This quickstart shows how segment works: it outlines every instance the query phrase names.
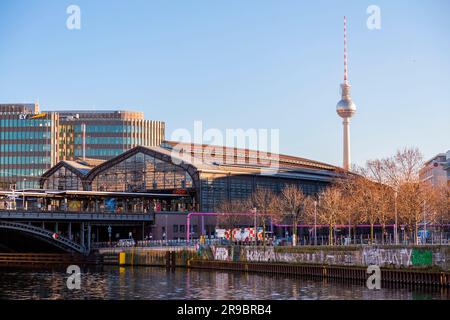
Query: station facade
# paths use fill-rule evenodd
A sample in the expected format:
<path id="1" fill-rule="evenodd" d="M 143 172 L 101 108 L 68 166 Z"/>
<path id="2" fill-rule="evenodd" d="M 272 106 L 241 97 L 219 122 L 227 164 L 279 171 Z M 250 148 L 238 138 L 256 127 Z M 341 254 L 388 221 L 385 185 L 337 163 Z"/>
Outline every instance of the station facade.
<path id="1" fill-rule="evenodd" d="M 302 158 L 243 149 L 165 141 L 159 147 L 137 146 L 109 160 L 97 162 L 93 160 L 62 161 L 42 175 L 39 186 L 45 190 L 67 190 L 105 194 L 129 194 L 134 196 L 129 199 L 122 197 L 109 202 L 105 197 L 99 205 L 99 209 L 123 213 L 130 212 L 137 206 L 145 212 L 155 212 L 155 222 L 151 234 L 152 239 L 185 239 L 186 215 L 190 212 L 216 212 L 223 201 L 247 199 L 257 187 L 279 192 L 288 184 L 296 184 L 307 194 L 315 194 L 325 187 L 341 173 L 340 168 L 323 163 Z M 196 217 L 191 222 L 192 239 L 201 234 L 214 235 L 215 217 Z"/>

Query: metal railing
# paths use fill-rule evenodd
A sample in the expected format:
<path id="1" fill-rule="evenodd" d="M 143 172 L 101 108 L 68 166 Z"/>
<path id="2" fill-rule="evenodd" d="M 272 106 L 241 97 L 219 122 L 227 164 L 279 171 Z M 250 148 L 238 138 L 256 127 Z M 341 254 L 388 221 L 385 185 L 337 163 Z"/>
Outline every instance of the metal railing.
<path id="1" fill-rule="evenodd" d="M 196 239 L 192 239 L 188 241 L 186 240 L 145 240 L 137 241 L 133 247 L 144 248 L 170 247 L 194 247 L 200 244 L 210 245 L 229 244 L 229 241 L 224 240 L 220 239 L 207 239 L 203 241 Z M 92 244 L 92 247 L 97 249 L 100 248 L 123 248 L 132 247 L 128 245 L 120 246 L 118 240 L 113 242 L 96 242 Z"/>
<path id="2" fill-rule="evenodd" d="M 206 239 L 202 241 L 198 239 L 184 240 L 152 240 L 136 241 L 133 247 L 138 248 L 150 248 L 173 247 L 194 247 L 201 244 L 208 245 L 228 245 L 251 246 L 292 246 L 292 237 L 287 238 L 269 239 L 264 242 L 260 240 L 256 243 L 253 241 L 234 241 L 223 239 Z M 337 236 L 333 238 L 332 246 L 378 245 L 392 246 L 397 245 L 393 238 L 393 235 L 389 236 L 382 240 L 380 236 L 375 235 L 372 242 L 369 235 L 357 235 L 359 236 L 350 238 L 343 236 Z M 298 239 L 297 246 L 330 246 L 329 236 L 318 236 L 316 245 L 314 238 L 304 237 Z M 439 237 L 434 237 L 425 242 L 418 244 L 427 245 L 450 245 L 450 233 L 444 233 Z M 98 242 L 93 244 L 93 248 L 126 248 L 132 246 L 121 246 L 116 242 Z M 413 239 L 400 239 L 398 245 L 417 245 Z"/>
<path id="3" fill-rule="evenodd" d="M 49 211 L 27 210 L 0 210 L 0 219 L 33 219 L 66 220 L 113 220 L 128 221 L 132 220 L 145 221 L 153 221 L 154 217 L 153 214 L 136 213 L 117 214 L 119 213 L 107 213 L 97 212 L 97 213 L 78 211 Z"/>

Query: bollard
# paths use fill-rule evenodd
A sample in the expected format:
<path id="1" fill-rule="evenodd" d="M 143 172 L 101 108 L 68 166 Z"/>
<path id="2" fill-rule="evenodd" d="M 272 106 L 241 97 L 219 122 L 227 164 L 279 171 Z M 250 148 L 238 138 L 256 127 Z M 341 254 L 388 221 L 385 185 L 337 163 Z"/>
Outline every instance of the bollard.
<path id="1" fill-rule="evenodd" d="M 120 252 L 119 255 L 119 265 L 122 266 L 126 264 L 126 253 L 124 252 Z"/>
<path id="2" fill-rule="evenodd" d="M 170 263 L 171 265 L 170 258 L 170 252 L 168 251 L 167 250 L 165 256 L 166 268 L 169 269 L 170 269 Z"/>

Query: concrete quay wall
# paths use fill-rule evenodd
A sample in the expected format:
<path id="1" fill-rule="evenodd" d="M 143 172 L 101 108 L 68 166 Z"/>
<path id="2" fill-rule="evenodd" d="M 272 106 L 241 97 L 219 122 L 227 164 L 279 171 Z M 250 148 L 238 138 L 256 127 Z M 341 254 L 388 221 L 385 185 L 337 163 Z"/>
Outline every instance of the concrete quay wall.
<path id="1" fill-rule="evenodd" d="M 347 246 L 321 246 L 317 247 L 303 246 L 296 247 L 248 246 L 211 246 L 202 245 L 195 247 L 185 248 L 181 247 L 175 248 L 144 248 L 112 249 L 99 251 L 104 256 L 117 256 L 121 253 L 126 265 L 166 265 L 170 253 L 176 261 L 176 266 L 186 266 L 189 260 L 199 260 L 254 263 L 273 263 L 311 265 L 346 266 L 364 267 L 375 265 L 385 268 L 420 269 L 428 269 L 436 271 L 450 271 L 450 246 Z M 119 261 L 115 257 L 112 261 Z"/>
<path id="2" fill-rule="evenodd" d="M 328 265 L 345 266 L 362 266 L 377 265 L 381 267 L 407 268 L 410 269 L 436 269 L 446 271 L 450 271 L 450 245 L 444 246 L 357 246 L 343 247 L 337 246 L 315 247 L 304 246 L 298 247 L 258 247 L 214 246 L 210 246 L 211 254 L 201 256 L 212 256 L 214 261 L 255 262 L 270 262 L 275 263 Z"/>

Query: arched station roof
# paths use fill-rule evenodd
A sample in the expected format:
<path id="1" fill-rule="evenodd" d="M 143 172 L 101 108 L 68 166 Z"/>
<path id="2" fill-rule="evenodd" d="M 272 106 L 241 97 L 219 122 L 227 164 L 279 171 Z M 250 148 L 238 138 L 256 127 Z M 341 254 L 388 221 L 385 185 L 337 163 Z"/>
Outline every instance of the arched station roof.
<path id="1" fill-rule="evenodd" d="M 87 183 L 91 183 L 98 175 L 107 170 L 135 155 L 141 153 L 155 158 L 162 161 L 170 163 L 175 166 L 179 167 L 188 172 L 188 174 L 192 177 L 194 185 L 197 185 L 199 178 L 198 169 L 193 165 L 182 158 L 176 157 L 168 150 L 160 147 L 150 147 L 138 146 L 129 150 L 124 153 L 109 160 L 99 165 L 94 168 L 86 175 L 84 179 Z"/>
<path id="2" fill-rule="evenodd" d="M 81 179 L 79 180 L 83 180 L 86 176 L 94 167 L 80 162 L 74 161 L 63 160 L 58 163 L 54 166 L 48 170 L 41 176 L 40 183 L 41 187 L 44 185 L 45 181 L 58 171 L 60 169 L 64 167 L 65 168 L 73 173 Z"/>

